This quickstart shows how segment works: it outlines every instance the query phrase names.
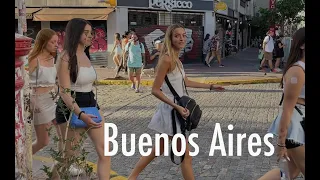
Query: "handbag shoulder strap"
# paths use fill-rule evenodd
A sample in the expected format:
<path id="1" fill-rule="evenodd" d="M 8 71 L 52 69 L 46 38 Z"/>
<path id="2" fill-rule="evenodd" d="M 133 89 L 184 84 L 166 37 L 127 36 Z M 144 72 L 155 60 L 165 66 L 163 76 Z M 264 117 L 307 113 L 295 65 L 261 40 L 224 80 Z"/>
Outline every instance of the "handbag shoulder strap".
<path id="1" fill-rule="evenodd" d="M 186 85 L 184 76 L 181 69 L 180 68 L 178 64 L 178 62 L 176 62 L 176 64 L 178 68 L 178 69 L 180 72 L 182 76 L 182 79 L 183 83 L 182 81 L 183 84 L 187 95 L 189 96 Z"/>
<path id="2" fill-rule="evenodd" d="M 171 92 L 174 96 L 177 101 L 181 100 L 180 99 L 180 97 L 175 90 L 171 84 L 167 75 L 165 77 L 165 81 L 169 88 Z"/>

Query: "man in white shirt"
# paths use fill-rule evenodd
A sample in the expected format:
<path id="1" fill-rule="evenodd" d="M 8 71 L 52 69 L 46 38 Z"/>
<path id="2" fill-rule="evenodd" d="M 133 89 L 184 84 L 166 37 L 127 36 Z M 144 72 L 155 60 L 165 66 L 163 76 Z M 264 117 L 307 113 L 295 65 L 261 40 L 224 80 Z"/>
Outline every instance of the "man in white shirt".
<path id="1" fill-rule="evenodd" d="M 265 60 L 267 60 L 269 65 L 270 71 L 272 72 L 274 71 L 273 66 L 272 60 L 273 58 L 274 42 L 272 37 L 274 36 L 274 32 L 270 30 L 267 32 L 267 36 L 264 39 L 262 47 L 263 49 L 264 57 L 262 61 L 261 62 L 259 69 L 260 71 L 263 70 L 263 65 L 265 64 Z"/>

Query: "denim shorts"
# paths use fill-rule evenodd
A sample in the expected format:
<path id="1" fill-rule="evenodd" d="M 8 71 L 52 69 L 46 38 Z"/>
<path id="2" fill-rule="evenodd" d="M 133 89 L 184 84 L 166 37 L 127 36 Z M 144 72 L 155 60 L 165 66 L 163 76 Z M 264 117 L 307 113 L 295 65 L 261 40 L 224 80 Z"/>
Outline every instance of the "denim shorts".
<path id="1" fill-rule="evenodd" d="M 72 91 L 71 93 L 72 95 L 75 93 L 76 93 L 75 100 L 79 107 L 95 107 L 97 104 L 97 108 L 100 109 L 94 97 L 95 96 L 93 92 L 76 92 Z M 58 101 L 58 104 L 56 108 L 56 112 L 55 112 L 57 124 L 61 124 L 66 122 L 70 115 L 70 111 L 66 106 L 64 102 L 61 97 L 60 97 Z"/>

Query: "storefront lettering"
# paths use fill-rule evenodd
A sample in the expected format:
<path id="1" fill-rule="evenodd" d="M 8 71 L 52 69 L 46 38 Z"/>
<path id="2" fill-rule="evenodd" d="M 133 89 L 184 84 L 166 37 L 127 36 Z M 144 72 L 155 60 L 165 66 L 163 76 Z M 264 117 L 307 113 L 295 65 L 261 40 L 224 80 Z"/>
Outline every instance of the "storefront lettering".
<path id="1" fill-rule="evenodd" d="M 193 7 L 193 3 L 190 1 L 186 1 L 168 0 L 149 0 L 149 7 L 151 8 L 155 7 L 165 9 L 168 11 L 172 11 L 174 9 L 191 9 Z"/>

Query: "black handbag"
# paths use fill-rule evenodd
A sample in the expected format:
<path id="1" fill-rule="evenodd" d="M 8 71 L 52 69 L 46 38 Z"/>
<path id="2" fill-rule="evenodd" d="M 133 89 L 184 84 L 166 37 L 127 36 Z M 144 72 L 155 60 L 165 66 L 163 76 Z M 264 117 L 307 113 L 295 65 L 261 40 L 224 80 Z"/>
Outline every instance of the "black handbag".
<path id="1" fill-rule="evenodd" d="M 196 101 L 188 96 L 185 96 L 180 97 L 174 89 L 171 84 L 167 76 L 166 74 L 165 79 L 165 81 L 174 97 L 175 104 L 177 101 L 177 104 L 188 109 L 190 113 L 188 117 L 185 120 L 174 108 L 171 113 L 172 117 L 173 135 L 177 134 L 177 130 L 175 116 L 176 114 L 178 118 L 178 121 L 180 124 L 182 134 L 185 136 L 185 134 L 186 130 L 190 132 L 191 130 L 196 129 L 198 125 L 202 115 L 202 111 Z M 177 165 L 180 165 L 174 162 L 174 155 L 171 147 L 170 157 L 171 155 L 171 161 Z M 186 93 L 188 94 L 184 79 L 183 78 L 183 82 L 185 89 Z M 181 157 L 181 163 L 183 162 L 185 153 Z"/>

